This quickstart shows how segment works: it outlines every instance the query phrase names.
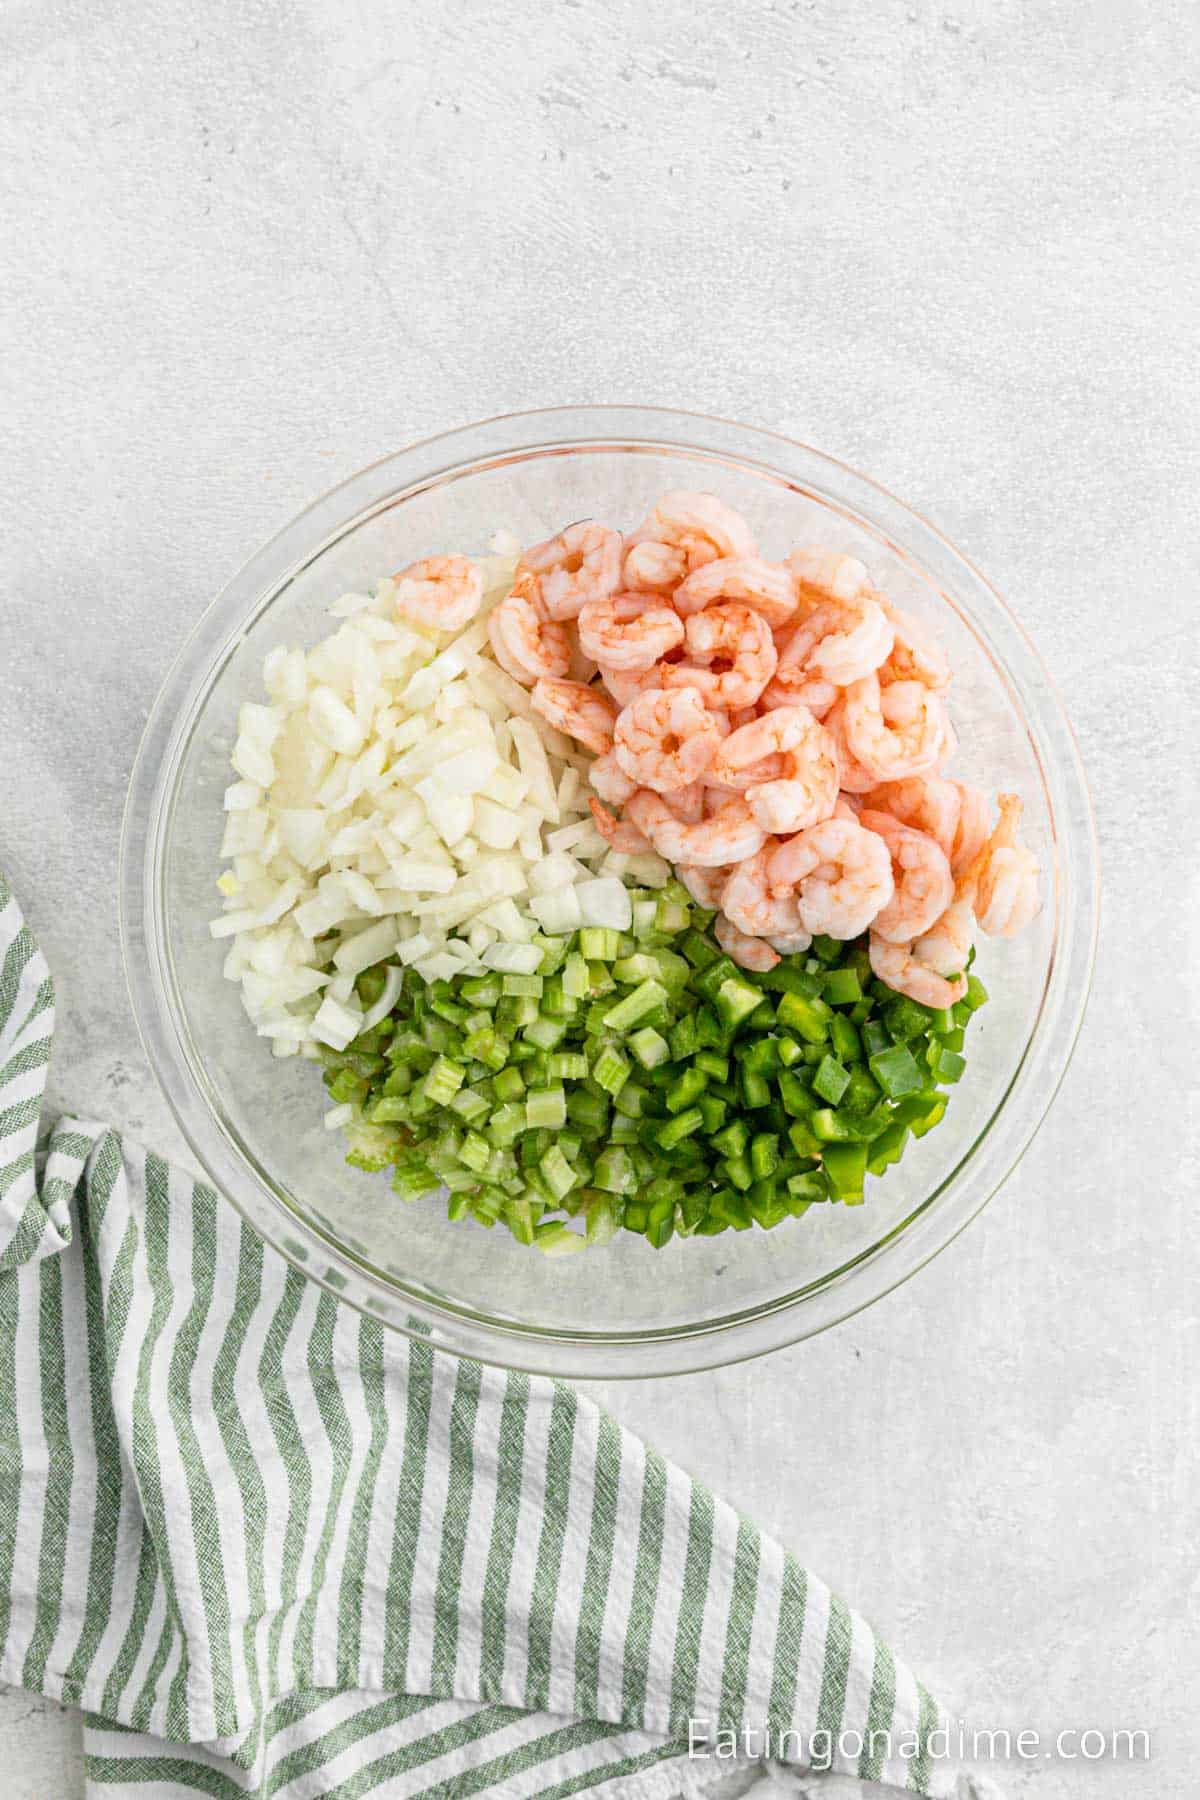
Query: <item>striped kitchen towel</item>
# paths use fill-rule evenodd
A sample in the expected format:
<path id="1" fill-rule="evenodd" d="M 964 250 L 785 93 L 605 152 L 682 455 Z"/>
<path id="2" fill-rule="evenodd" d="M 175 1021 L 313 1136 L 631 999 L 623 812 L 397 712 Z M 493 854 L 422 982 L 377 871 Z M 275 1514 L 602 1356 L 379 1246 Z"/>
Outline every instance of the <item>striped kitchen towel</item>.
<path id="1" fill-rule="evenodd" d="M 12 895 L 0 877 L 0 1678 L 85 1709 L 89 1794 L 110 1797 L 220 1796 L 531 1800 L 589 1793 L 622 1800 L 701 1794 L 731 1769 L 728 1756 L 692 1754 L 697 1740 L 935 1795 L 954 1791 L 953 1771 L 929 1752 L 938 1714 L 928 1695 L 863 1620 L 770 1539 L 564 1384 L 486 1369 L 398 1335 L 326 1294 L 263 1245 L 209 1186 L 95 1123 L 66 1118 L 37 1142 L 54 1018 L 54 983 Z"/>

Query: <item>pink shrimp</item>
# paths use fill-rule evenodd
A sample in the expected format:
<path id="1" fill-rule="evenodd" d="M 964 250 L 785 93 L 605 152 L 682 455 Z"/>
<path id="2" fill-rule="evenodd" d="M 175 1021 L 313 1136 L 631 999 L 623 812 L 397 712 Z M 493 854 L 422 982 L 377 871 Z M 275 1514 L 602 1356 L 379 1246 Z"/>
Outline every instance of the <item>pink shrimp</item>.
<path id="1" fill-rule="evenodd" d="M 880 835 L 891 855 L 894 889 L 891 900 L 874 918 L 872 930 L 892 942 L 909 943 L 933 927 L 954 898 L 954 881 L 946 854 L 933 838 L 898 821 L 889 813 L 864 808 L 859 820 L 861 826 Z"/>
<path id="2" fill-rule="evenodd" d="M 578 741 L 600 757 L 614 748 L 614 726 L 618 715 L 615 703 L 601 689 L 566 680 L 541 678 L 531 692 L 531 704 L 550 724 Z"/>
<path id="3" fill-rule="evenodd" d="M 693 570 L 674 593 L 674 605 L 682 618 L 722 600 L 738 601 L 759 613 L 773 630 L 787 623 L 795 613 L 797 601 L 795 581 L 787 567 L 768 562 L 758 557 L 722 557 Z"/>
<path id="4" fill-rule="evenodd" d="M 620 708 L 626 706 L 647 690 L 661 686 L 658 664 L 641 671 L 632 671 L 616 669 L 602 663 L 598 666 L 600 677 Z"/>
<path id="5" fill-rule="evenodd" d="M 836 748 L 831 737 L 806 709 L 800 706 L 774 709 L 731 733 L 718 748 L 708 775 L 723 785 L 745 792 L 752 814 L 765 829 L 774 833 L 795 833 L 832 815 L 839 791 L 839 768 Z"/>
<path id="6" fill-rule="evenodd" d="M 826 549 L 798 547 L 785 560 L 797 584 L 799 599 L 806 610 L 818 604 L 832 601 L 844 606 L 857 600 L 871 588 L 869 573 L 864 564 L 855 557 Z"/>
<path id="7" fill-rule="evenodd" d="M 893 646 L 880 670 L 881 682 L 916 681 L 934 691 L 942 692 L 951 685 L 951 670 L 948 656 L 930 628 L 919 618 L 894 606 L 891 602 L 884 601 L 883 606 L 893 631 Z"/>
<path id="8" fill-rule="evenodd" d="M 1012 794 L 1000 794 L 998 798 L 1000 819 L 974 865 L 976 884 L 974 909 L 980 928 L 988 935 L 1011 936 L 1025 928 L 1036 914 L 1040 905 L 1039 888 L 1040 867 L 1033 852 L 1019 842 L 1018 831 L 1023 809 L 1019 798 Z"/>
<path id="9" fill-rule="evenodd" d="M 398 615 L 424 627 L 448 632 L 461 630 L 479 610 L 484 590 L 482 570 L 465 556 L 451 555 L 426 558 L 412 563 L 396 575 L 395 607 Z"/>
<path id="10" fill-rule="evenodd" d="M 770 630 L 759 614 L 742 605 L 729 602 L 692 615 L 685 621 L 687 662 L 661 665 L 660 676 L 664 687 L 690 687 L 699 691 L 708 707 L 726 709 L 754 704 L 776 670 L 777 656 Z"/>
<path id="11" fill-rule="evenodd" d="M 941 697 L 917 682 L 895 682 L 881 689 L 877 674 L 873 673 L 848 685 L 842 704 L 846 742 L 857 762 L 880 782 L 921 774 L 937 768 L 952 753 L 955 738 Z"/>
<path id="12" fill-rule="evenodd" d="M 951 859 L 960 813 L 960 799 L 954 783 L 936 776 L 916 776 L 877 785 L 864 795 L 864 802 L 870 809 L 890 814 L 892 818 L 934 839 L 947 857 Z"/>
<path id="13" fill-rule="evenodd" d="M 707 768 L 722 737 L 720 722 L 708 710 L 699 694 L 691 688 L 673 691 L 651 687 L 618 713 L 614 729 L 615 757 L 623 772 L 642 786 L 661 794 L 682 788 L 697 780 Z"/>
<path id="14" fill-rule="evenodd" d="M 721 910 L 737 929 L 751 936 L 792 938 L 805 932 L 797 899 L 793 893 L 774 894 L 769 886 L 768 870 L 771 857 L 778 846 L 778 840 L 769 837 L 756 855 L 743 861 L 729 872 L 720 897 Z"/>
<path id="15" fill-rule="evenodd" d="M 795 891 L 801 923 L 806 930 L 845 940 L 861 935 L 891 898 L 894 887 L 889 851 L 881 838 L 855 822 L 828 818 L 780 844 L 772 853 L 767 871 L 772 893 L 789 894 Z"/>
<path id="16" fill-rule="evenodd" d="M 753 971 L 765 973 L 776 967 L 780 960 L 779 954 L 764 938 L 743 933 L 726 915 L 719 915 L 714 924 L 714 934 L 718 943 L 731 960 L 739 966 Z"/>
<path id="17" fill-rule="evenodd" d="M 683 623 L 671 606 L 645 594 L 619 593 L 606 598 L 585 603 L 578 616 L 579 643 L 583 653 L 606 671 L 637 672 L 649 669 L 670 651 L 682 643 L 685 635 Z"/>
<path id="18" fill-rule="evenodd" d="M 562 625 L 549 621 L 538 595 L 534 578 L 527 576 L 516 582 L 508 595 L 493 608 L 487 619 L 489 638 L 496 661 L 512 677 L 524 686 L 530 686 L 541 677 L 565 677 L 570 667 L 571 648 L 567 632 Z"/>
<path id="19" fill-rule="evenodd" d="M 698 491 L 674 490 L 661 496 L 647 517 L 628 540 L 631 545 L 653 542 L 677 548 L 685 557 L 685 573 L 722 557 L 753 557 L 757 555 L 757 546 L 746 520 L 714 494 Z"/>
<path id="20" fill-rule="evenodd" d="M 958 800 L 958 810 L 952 842 L 948 850 L 952 869 L 956 876 L 972 864 L 988 840 L 991 830 L 990 806 L 986 796 L 978 789 L 965 782 L 954 780 L 950 785 L 955 789 Z"/>
<path id="21" fill-rule="evenodd" d="M 635 824 L 627 820 L 619 820 L 596 798 L 590 797 L 588 803 L 596 828 L 612 850 L 620 854 L 632 855 L 645 853 L 652 849 L 651 843 Z"/>
<path id="22" fill-rule="evenodd" d="M 643 539 L 636 533 L 626 539 L 626 552 L 623 571 L 623 581 L 626 588 L 635 591 L 671 595 L 688 574 L 688 553 L 680 546 L 656 541 L 651 538 Z"/>
<path id="23" fill-rule="evenodd" d="M 871 968 L 876 977 L 891 989 L 925 1006 L 941 1009 L 954 1005 L 966 993 L 967 981 L 965 974 L 949 979 L 917 958 L 914 945 L 890 942 L 873 930 L 869 934 L 868 949 Z"/>
<path id="24" fill-rule="evenodd" d="M 706 807 L 708 792 L 701 778 L 682 787 L 663 793 L 662 797 L 675 817 L 684 823 L 695 823 L 709 816 Z"/>
<path id="25" fill-rule="evenodd" d="M 879 668 L 893 646 L 893 630 L 881 605 L 868 593 L 846 604 L 826 600 L 812 609 L 796 629 L 787 646 L 788 666 L 797 665 L 807 677 L 843 686 Z"/>
<path id="26" fill-rule="evenodd" d="M 628 777 L 617 762 L 614 751 L 610 749 L 594 759 L 587 770 L 589 783 L 600 799 L 610 805 L 624 805 L 636 790 L 637 784 Z"/>
<path id="27" fill-rule="evenodd" d="M 805 660 L 811 647 L 811 638 L 802 635 L 803 627 L 793 624 L 774 630 L 773 637 L 778 654 L 776 673 L 761 695 L 759 705 L 765 710 L 791 705 L 804 705 L 821 721 L 839 698 L 839 691 L 833 682 L 810 673 Z"/>
<path id="28" fill-rule="evenodd" d="M 716 867 L 740 862 L 756 853 L 765 840 L 765 835 L 739 796 L 733 795 L 717 814 L 697 823 L 686 823 L 676 818 L 662 795 L 643 788 L 628 803 L 626 813 L 650 840 L 658 854 L 671 863 L 703 867 Z"/>
<path id="29" fill-rule="evenodd" d="M 528 573 L 537 579 L 538 594 L 550 619 L 561 622 L 577 617 L 583 605 L 590 600 L 602 599 L 616 592 L 620 585 L 623 542 L 619 533 L 595 520 L 583 520 L 573 524 L 554 537 L 524 551 L 517 568 L 518 579 Z"/>
<path id="30" fill-rule="evenodd" d="M 697 904 L 706 910 L 716 912 L 720 907 L 723 887 L 732 870 L 724 866 L 706 867 L 684 864 L 678 864 L 675 869 L 676 876 L 681 881 Z"/>
<path id="31" fill-rule="evenodd" d="M 845 703 L 844 696 L 826 713 L 822 723 L 833 741 L 838 761 L 840 787 L 844 794 L 858 795 L 866 793 L 878 785 L 878 778 L 858 761 L 849 746 L 845 726 Z"/>

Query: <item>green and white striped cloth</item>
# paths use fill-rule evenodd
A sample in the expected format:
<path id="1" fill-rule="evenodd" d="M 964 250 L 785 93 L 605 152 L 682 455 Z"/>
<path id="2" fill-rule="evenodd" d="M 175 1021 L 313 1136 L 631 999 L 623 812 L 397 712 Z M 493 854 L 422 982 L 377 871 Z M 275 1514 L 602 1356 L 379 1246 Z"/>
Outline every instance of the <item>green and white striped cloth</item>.
<path id="1" fill-rule="evenodd" d="M 12 895 L 0 877 L 0 1678 L 85 1709 L 89 1794 L 155 1800 L 198 1793 L 226 1797 L 547 1800 L 585 1793 L 636 1800 L 699 1794 L 731 1768 L 724 1758 L 689 1756 L 689 1719 L 722 1731 L 771 1730 L 770 1751 L 797 1766 L 810 1755 L 834 1770 L 936 1796 L 954 1791 L 953 1770 L 929 1754 L 936 1706 L 865 1622 L 775 1543 L 565 1385 L 482 1368 L 396 1335 L 321 1291 L 263 1245 L 211 1188 L 97 1123 L 65 1118 L 37 1145 L 54 1018 L 54 983 Z"/>

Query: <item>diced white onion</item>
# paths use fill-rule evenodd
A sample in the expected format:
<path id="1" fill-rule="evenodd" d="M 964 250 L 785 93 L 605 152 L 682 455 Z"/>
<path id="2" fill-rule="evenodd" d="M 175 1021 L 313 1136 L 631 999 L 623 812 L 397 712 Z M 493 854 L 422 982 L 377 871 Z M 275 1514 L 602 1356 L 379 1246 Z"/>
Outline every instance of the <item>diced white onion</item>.
<path id="1" fill-rule="evenodd" d="M 534 944 L 498 943 L 482 952 L 481 961 L 488 967 L 502 973 L 529 974 L 537 973 L 541 965 L 542 953 Z"/>
<path id="2" fill-rule="evenodd" d="M 396 945 L 396 933 L 394 920 L 382 919 L 376 924 L 343 941 L 334 953 L 333 964 L 341 974 L 354 976 L 385 958 Z"/>
<path id="3" fill-rule="evenodd" d="M 632 907 L 629 893 L 622 882 L 615 878 L 600 878 L 579 883 L 575 890 L 579 903 L 583 925 L 607 927 L 622 931 L 627 930 L 632 922 Z"/>

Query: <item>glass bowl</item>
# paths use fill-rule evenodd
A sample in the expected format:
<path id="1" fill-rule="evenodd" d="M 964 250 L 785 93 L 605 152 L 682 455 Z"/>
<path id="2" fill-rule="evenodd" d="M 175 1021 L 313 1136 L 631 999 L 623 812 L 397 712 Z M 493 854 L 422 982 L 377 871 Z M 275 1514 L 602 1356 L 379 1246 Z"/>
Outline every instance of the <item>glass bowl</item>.
<path id="1" fill-rule="evenodd" d="M 122 938 L 134 1010 L 153 1067 L 190 1145 L 219 1188 L 260 1235 L 313 1279 L 394 1327 L 483 1360 L 559 1375 L 644 1376 L 704 1368 L 759 1354 L 816 1333 L 884 1295 L 944 1247 L 996 1192 L 1032 1138 L 1065 1070 L 1085 1010 L 1098 912 L 1097 858 L 1089 797 L 1072 731 L 1037 653 L 995 591 L 938 532 L 874 483 L 827 456 L 773 434 L 695 415 L 648 408 L 588 407 L 535 412 L 477 423 L 399 451 L 349 479 L 306 510 L 244 567 L 198 621 L 155 702 L 133 772 L 122 839 Z M 968 1068 L 941 1127 L 912 1146 L 859 1207 L 823 1206 L 777 1228 L 673 1242 L 658 1252 L 633 1235 L 571 1259 L 549 1259 L 475 1223 L 447 1224 L 441 1199 L 401 1203 L 386 1180 L 347 1168 L 339 1135 L 325 1131 L 319 1069 L 301 1059 L 275 1060 L 243 1016 L 237 986 L 221 978 L 224 947 L 210 939 L 228 763 L 239 703 L 260 694 L 263 657 L 277 643 L 310 645 L 333 627 L 324 609 L 339 595 L 434 551 L 483 549 L 497 527 L 532 542 L 587 514 L 628 527 L 668 488 L 713 488 L 747 516 L 768 556 L 805 540 L 858 554 L 897 602 L 934 622 L 955 662 L 956 771 L 992 791 L 1014 789 L 1025 798 L 1026 835 L 1044 869 L 1044 907 L 1033 927 L 1016 940 L 983 940 L 977 965 L 993 997 L 972 1028 Z"/>

